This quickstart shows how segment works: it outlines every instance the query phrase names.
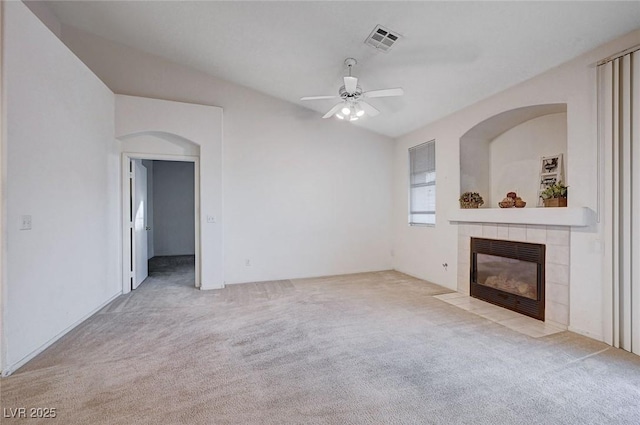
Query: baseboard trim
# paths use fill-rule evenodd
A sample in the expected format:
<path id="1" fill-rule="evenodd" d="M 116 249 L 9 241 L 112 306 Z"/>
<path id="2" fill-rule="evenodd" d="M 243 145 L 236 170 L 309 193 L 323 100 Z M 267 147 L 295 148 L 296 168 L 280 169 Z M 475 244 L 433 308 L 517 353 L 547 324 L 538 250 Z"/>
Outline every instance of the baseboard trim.
<path id="1" fill-rule="evenodd" d="M 455 282 L 453 287 L 446 286 L 445 284 L 439 283 L 436 282 L 417 275 L 410 272 L 405 271 L 401 269 L 394 268 L 392 270 L 406 275 L 417 279 L 423 280 L 430 283 L 437 285 L 446 289 L 448 289 L 455 292 L 464 293 L 465 295 L 469 295 L 469 294 L 468 290 L 465 294 L 465 292 L 458 291 L 457 284 L 457 282 Z"/>
<path id="2" fill-rule="evenodd" d="M 359 271 L 350 271 L 342 273 L 334 273 L 326 275 L 325 274 L 319 275 L 302 276 L 281 278 L 270 278 L 254 280 L 242 281 L 237 281 L 225 282 L 223 287 L 234 285 L 240 285 L 248 283 L 258 283 L 278 281 L 284 280 L 288 280 L 292 281 L 297 280 L 311 279 L 326 278 L 341 276 L 357 275 L 367 273 L 376 273 L 380 272 L 395 271 L 392 269 L 386 268 L 384 269 L 367 270 Z"/>
<path id="3" fill-rule="evenodd" d="M 1 373 L 2 377 L 6 377 L 9 376 L 45 350 L 69 332 L 105 307 L 123 293 L 120 290 L 119 292 L 109 298 L 109 299 L 62 331 L 42 345 L 27 355 L 17 362 L 7 366 Z"/>
<path id="4" fill-rule="evenodd" d="M 213 290 L 217 289 L 221 289 L 225 288 L 225 286 L 224 284 L 216 286 L 206 286 L 201 284 L 198 288 L 199 289 L 203 291 Z"/>
<path id="5" fill-rule="evenodd" d="M 568 331 L 573 332 L 580 335 L 602 342 L 605 342 L 604 339 L 603 335 L 597 334 L 580 329 L 572 326 L 568 326 Z"/>

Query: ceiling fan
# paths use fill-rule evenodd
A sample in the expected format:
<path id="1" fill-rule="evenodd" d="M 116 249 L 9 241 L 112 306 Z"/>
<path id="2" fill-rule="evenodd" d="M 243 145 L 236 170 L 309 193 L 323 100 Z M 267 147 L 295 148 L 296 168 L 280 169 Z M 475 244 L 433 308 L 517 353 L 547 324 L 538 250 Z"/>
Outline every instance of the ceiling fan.
<path id="1" fill-rule="evenodd" d="M 344 85 L 339 88 L 338 95 L 314 96 L 302 97 L 301 101 L 340 98 L 340 102 L 333 106 L 323 117 L 325 119 L 334 115 L 341 120 L 347 119 L 351 121 L 357 120 L 364 115 L 374 116 L 378 115 L 380 111 L 362 99 L 381 97 L 401 96 L 404 92 L 402 88 L 381 89 L 363 92 L 361 88 L 358 84 L 358 78 L 351 75 L 352 67 L 358 63 L 354 58 L 347 58 L 344 63 L 348 67 L 349 75 L 344 77 Z"/>

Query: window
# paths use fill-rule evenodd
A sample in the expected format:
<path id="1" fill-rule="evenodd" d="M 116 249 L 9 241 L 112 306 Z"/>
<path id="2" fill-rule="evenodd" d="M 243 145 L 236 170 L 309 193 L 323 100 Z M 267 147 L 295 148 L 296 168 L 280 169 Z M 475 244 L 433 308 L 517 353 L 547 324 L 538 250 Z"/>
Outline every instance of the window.
<path id="1" fill-rule="evenodd" d="M 409 186 L 409 225 L 435 225 L 436 187 L 435 142 L 435 139 L 409 149 L 409 161 L 410 165 Z"/>

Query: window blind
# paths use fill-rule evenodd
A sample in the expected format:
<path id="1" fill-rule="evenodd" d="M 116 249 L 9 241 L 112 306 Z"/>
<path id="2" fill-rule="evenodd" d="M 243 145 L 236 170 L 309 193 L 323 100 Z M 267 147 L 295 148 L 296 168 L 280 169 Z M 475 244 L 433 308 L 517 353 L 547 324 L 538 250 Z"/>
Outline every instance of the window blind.
<path id="1" fill-rule="evenodd" d="M 435 225 L 436 188 L 435 141 L 430 141 L 420 145 L 410 148 L 409 153 L 410 174 L 409 179 L 410 184 L 409 191 L 409 223 L 412 225 Z"/>

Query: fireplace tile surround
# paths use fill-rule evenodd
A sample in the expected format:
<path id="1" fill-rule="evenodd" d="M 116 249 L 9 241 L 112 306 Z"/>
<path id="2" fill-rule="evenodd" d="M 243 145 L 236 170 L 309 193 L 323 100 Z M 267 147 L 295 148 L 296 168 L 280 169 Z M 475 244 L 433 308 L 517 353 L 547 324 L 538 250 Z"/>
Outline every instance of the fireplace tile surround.
<path id="1" fill-rule="evenodd" d="M 544 244 L 546 245 L 545 308 L 545 322 L 567 329 L 569 322 L 569 274 L 570 248 L 570 228 L 566 226 L 556 226 L 513 224 L 479 223 L 458 223 L 458 266 L 457 289 L 459 293 L 468 295 L 470 286 L 470 237 L 477 237 Z"/>

